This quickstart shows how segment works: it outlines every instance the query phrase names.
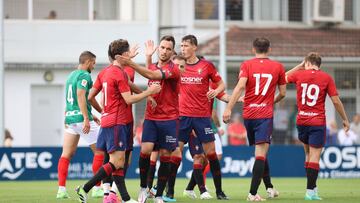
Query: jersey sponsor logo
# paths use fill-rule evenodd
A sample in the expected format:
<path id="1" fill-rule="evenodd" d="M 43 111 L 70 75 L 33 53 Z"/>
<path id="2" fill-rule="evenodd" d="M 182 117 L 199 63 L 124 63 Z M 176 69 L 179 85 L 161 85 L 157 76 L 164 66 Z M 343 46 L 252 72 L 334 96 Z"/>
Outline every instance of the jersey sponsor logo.
<path id="1" fill-rule="evenodd" d="M 77 110 L 73 110 L 75 111 L 67 111 L 65 115 L 66 117 L 73 116 L 82 115 L 81 111 Z"/>
<path id="2" fill-rule="evenodd" d="M 249 107 L 254 108 L 261 108 L 267 106 L 267 105 L 268 104 L 264 103 L 259 104 L 253 103 L 249 105 Z"/>
<path id="3" fill-rule="evenodd" d="M 40 153 L 34 152 L 13 152 L 8 155 L 8 154 L 4 153 L 2 156 L 0 160 L 0 173 L 2 178 L 6 178 L 10 180 L 14 180 L 16 179 L 24 173 L 26 169 L 39 169 L 37 168 L 47 169 L 51 167 L 52 165 L 51 158 L 52 160 L 52 154 L 49 152 L 45 151 Z"/>
<path id="4" fill-rule="evenodd" d="M 181 77 L 181 83 L 186 84 L 202 84 L 202 79 L 204 78 L 200 77 Z"/>
<path id="5" fill-rule="evenodd" d="M 319 173 L 319 177 L 326 178 L 360 178 L 360 147 L 352 146 L 350 147 L 345 147 L 341 148 L 337 147 L 328 147 L 323 150 L 322 155 L 320 161 L 320 169 L 323 171 Z"/>
<path id="6" fill-rule="evenodd" d="M 299 115 L 306 116 L 316 116 L 320 114 L 313 112 L 309 112 L 301 111 L 300 110 Z"/>
<path id="7" fill-rule="evenodd" d="M 83 79 L 81 82 L 81 85 L 84 87 L 88 86 L 87 85 L 87 80 Z"/>

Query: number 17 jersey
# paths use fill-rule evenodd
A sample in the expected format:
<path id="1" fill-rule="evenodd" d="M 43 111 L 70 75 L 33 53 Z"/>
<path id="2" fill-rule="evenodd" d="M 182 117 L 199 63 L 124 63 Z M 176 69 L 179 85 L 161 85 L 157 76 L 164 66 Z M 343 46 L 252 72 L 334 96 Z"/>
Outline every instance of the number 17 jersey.
<path id="1" fill-rule="evenodd" d="M 285 71 L 282 64 L 278 62 L 271 60 L 267 58 L 255 58 L 243 62 L 240 68 L 239 79 L 243 77 L 247 79 L 244 102 L 243 113 L 243 119 L 258 119 L 273 118 L 273 109 L 275 93 L 277 85 L 282 85 L 286 84 L 285 75 Z"/>
<path id="2" fill-rule="evenodd" d="M 297 121 L 297 125 L 314 126 L 319 126 L 326 125 L 325 107 L 325 103 L 326 95 L 333 96 L 337 96 L 338 94 L 336 88 L 335 83 L 331 76 L 324 72 L 320 70 L 299 70 L 288 76 L 287 79 L 289 83 L 295 83 L 297 91 L 297 104 L 298 110 Z"/>

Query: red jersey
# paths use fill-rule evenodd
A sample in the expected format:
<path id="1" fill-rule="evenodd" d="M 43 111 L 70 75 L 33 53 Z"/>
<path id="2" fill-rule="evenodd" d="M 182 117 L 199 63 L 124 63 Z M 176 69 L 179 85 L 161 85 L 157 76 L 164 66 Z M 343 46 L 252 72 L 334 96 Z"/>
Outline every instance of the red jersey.
<path id="1" fill-rule="evenodd" d="M 180 116 L 199 117 L 211 117 L 210 109 L 211 103 L 208 99 L 206 94 L 209 90 L 209 86 L 210 80 L 215 83 L 221 82 L 221 78 L 216 70 L 215 66 L 210 62 L 201 58 L 196 64 L 186 64 L 185 72 L 181 74 L 180 81 L 180 95 L 179 104 Z"/>
<path id="2" fill-rule="evenodd" d="M 132 68 L 128 66 L 126 66 L 125 65 L 124 70 L 128 76 L 131 82 L 134 82 L 135 70 Z"/>
<path id="3" fill-rule="evenodd" d="M 324 72 L 320 70 L 300 70 L 295 72 L 287 77 L 289 83 L 295 83 L 297 91 L 297 104 L 298 110 L 297 121 L 297 125 L 314 126 L 321 126 L 326 124 L 325 109 L 325 101 L 327 93 L 330 97 L 338 95 L 335 83 L 331 76 Z"/>
<path id="4" fill-rule="evenodd" d="M 121 94 L 125 92 L 130 92 L 130 88 L 128 82 L 128 77 L 126 73 L 121 69 L 116 66 L 112 65 L 107 68 L 103 69 L 98 75 L 93 88 L 101 90 L 104 96 L 103 99 L 103 103 L 104 105 L 101 120 L 101 127 L 111 127 L 117 124 L 122 124 L 124 125 L 133 122 L 131 107 L 130 105 L 127 105 Z"/>
<path id="5" fill-rule="evenodd" d="M 180 76 L 180 72 L 178 66 L 171 62 L 162 67 L 158 67 L 157 64 L 150 64 L 149 69 L 154 71 L 159 69 L 163 74 L 164 79 L 160 80 L 149 80 L 148 85 L 157 84 L 161 85 L 161 91 L 157 94 L 151 96 L 157 101 L 157 106 L 154 108 L 151 107 L 151 104 L 148 100 L 147 104 L 146 109 L 145 119 L 152 120 L 171 120 L 178 119 L 179 115 L 179 84 L 178 84 Z"/>
<path id="6" fill-rule="evenodd" d="M 267 58 L 256 58 L 242 62 L 240 69 L 239 78 L 243 77 L 248 79 L 247 81 L 244 101 L 243 112 L 243 118 L 248 119 L 254 119 L 273 118 L 273 109 L 275 93 L 277 85 L 282 85 L 286 84 L 284 67 L 281 63 L 271 60 Z"/>

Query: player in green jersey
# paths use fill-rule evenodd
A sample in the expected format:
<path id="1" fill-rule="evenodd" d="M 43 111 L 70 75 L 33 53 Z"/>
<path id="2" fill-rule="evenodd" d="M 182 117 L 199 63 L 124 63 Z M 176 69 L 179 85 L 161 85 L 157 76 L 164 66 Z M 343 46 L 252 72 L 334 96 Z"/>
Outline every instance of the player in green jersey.
<path id="1" fill-rule="evenodd" d="M 102 165 L 103 159 L 103 152 L 97 151 L 96 148 L 96 144 L 99 128 L 99 120 L 91 114 L 91 106 L 87 98 L 90 90 L 93 84 L 90 74 L 93 69 L 94 69 L 95 65 L 96 56 L 92 53 L 88 51 L 81 52 L 79 59 L 79 64 L 76 70 L 72 71 L 68 77 L 66 83 L 66 96 L 65 125 L 64 140 L 62 154 L 58 163 L 58 183 L 59 187 L 57 197 L 59 199 L 69 198 L 65 185 L 70 161 L 76 150 L 80 137 L 86 140 L 91 149 L 94 153 L 93 165 L 92 170 L 93 168 L 94 175 Z M 99 185 L 93 188 L 93 197 L 103 197 L 103 192 Z M 101 112 L 101 106 L 93 106 L 97 111 Z"/>

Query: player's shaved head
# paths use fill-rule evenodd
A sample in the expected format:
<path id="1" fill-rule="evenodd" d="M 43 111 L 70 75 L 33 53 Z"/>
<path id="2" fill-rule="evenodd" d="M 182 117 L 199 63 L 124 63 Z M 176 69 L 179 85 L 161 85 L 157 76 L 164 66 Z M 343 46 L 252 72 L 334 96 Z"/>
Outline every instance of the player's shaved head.
<path id="1" fill-rule="evenodd" d="M 79 64 L 84 64 L 89 60 L 95 59 L 96 57 L 96 55 L 89 51 L 85 51 L 81 53 L 79 57 Z"/>
<path id="2" fill-rule="evenodd" d="M 269 52 L 270 45 L 270 41 L 266 38 L 262 37 L 260 38 L 256 38 L 253 42 L 253 48 L 254 48 L 256 53 L 259 54 L 264 54 Z"/>
<path id="3" fill-rule="evenodd" d="M 305 58 L 305 62 L 309 62 L 309 63 L 318 67 L 322 66 L 321 65 L 321 61 L 322 61 L 321 57 L 318 53 L 314 52 L 310 52 Z"/>
<path id="4" fill-rule="evenodd" d="M 193 35 L 187 35 L 182 38 L 182 42 L 186 41 L 193 45 L 198 46 L 198 42 L 196 37 Z"/>
<path id="5" fill-rule="evenodd" d="M 163 36 L 160 40 L 160 42 L 163 41 L 167 41 L 172 42 L 173 46 L 172 48 L 174 49 L 175 45 L 175 40 L 173 36 L 169 35 L 167 35 Z"/>
<path id="6" fill-rule="evenodd" d="M 129 48 L 130 46 L 127 40 L 121 39 L 117 39 L 119 40 L 113 40 L 115 41 L 111 42 L 110 47 L 109 46 L 110 50 L 109 53 L 112 60 L 115 60 L 115 56 L 118 55 L 123 55 L 124 53 L 129 51 Z"/>

